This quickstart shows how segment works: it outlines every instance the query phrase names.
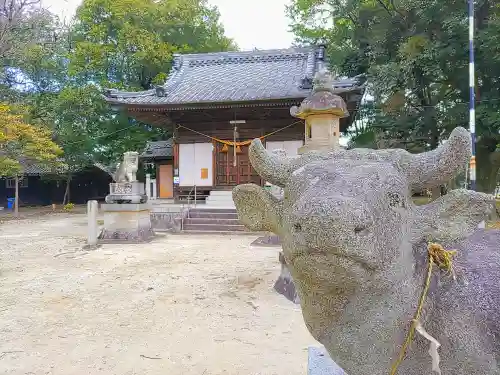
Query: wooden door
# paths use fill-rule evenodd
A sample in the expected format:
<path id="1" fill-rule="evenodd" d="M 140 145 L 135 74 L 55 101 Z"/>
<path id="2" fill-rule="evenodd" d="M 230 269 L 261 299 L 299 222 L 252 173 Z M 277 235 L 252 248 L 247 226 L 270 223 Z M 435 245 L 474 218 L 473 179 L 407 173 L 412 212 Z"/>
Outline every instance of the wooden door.
<path id="1" fill-rule="evenodd" d="M 159 198 L 173 198 L 173 166 L 171 165 L 161 164 L 163 165 L 159 165 L 158 172 L 159 196 Z"/>
<path id="2" fill-rule="evenodd" d="M 248 155 L 249 146 L 240 146 L 240 152 L 236 154 L 236 167 L 234 164 L 234 148 L 229 146 L 227 152 L 223 151 L 224 144 L 217 143 L 216 154 L 216 186 L 233 186 L 245 183 L 253 183 L 260 184 L 260 178 L 251 165 Z"/>
<path id="3" fill-rule="evenodd" d="M 224 144 L 217 142 L 216 147 L 216 186 L 229 186 L 236 185 L 236 169 L 233 165 L 233 156 L 234 158 L 232 147 L 228 147 L 227 151 L 223 151 Z"/>
<path id="4" fill-rule="evenodd" d="M 261 183 L 261 179 L 260 177 L 251 165 L 248 153 L 249 149 L 249 146 L 241 146 L 242 153 L 238 155 L 237 159 L 238 165 L 238 184 L 254 183 L 260 185 Z"/>

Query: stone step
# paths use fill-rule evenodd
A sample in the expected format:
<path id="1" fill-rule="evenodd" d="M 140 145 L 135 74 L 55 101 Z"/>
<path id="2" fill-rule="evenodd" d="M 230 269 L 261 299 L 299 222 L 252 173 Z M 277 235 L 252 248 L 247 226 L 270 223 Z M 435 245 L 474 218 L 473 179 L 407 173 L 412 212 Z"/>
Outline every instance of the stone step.
<path id="1" fill-rule="evenodd" d="M 231 200 L 227 199 L 213 199 L 211 200 L 207 198 L 207 199 L 205 202 L 206 206 L 216 206 L 220 207 L 221 206 L 225 206 L 229 208 L 235 208 L 234 202 L 231 198 Z"/>
<path id="2" fill-rule="evenodd" d="M 232 197 L 232 190 L 214 190 L 210 191 L 210 196 L 227 196 Z"/>
<path id="3" fill-rule="evenodd" d="M 237 212 L 235 208 L 216 208 L 208 207 L 205 205 L 200 205 L 197 207 L 192 207 L 190 208 L 190 212 L 214 212 L 218 213 L 222 212 L 227 213 L 233 213 Z"/>
<path id="4" fill-rule="evenodd" d="M 219 231 L 228 232 L 245 231 L 246 229 L 242 224 L 230 225 L 225 224 L 223 225 L 217 223 L 205 224 L 188 224 L 184 223 L 183 230 L 186 231 Z"/>
<path id="5" fill-rule="evenodd" d="M 211 201 L 213 202 L 206 202 L 206 208 L 209 209 L 216 209 L 214 210 L 221 209 L 234 210 L 236 209 L 235 205 L 229 202 L 215 201 Z"/>
<path id="6" fill-rule="evenodd" d="M 211 219 L 218 220 L 222 219 L 239 220 L 239 218 L 237 214 L 233 213 L 193 213 L 195 214 L 190 214 L 188 218 L 192 218 Z"/>
<path id="7" fill-rule="evenodd" d="M 233 201 L 233 199 L 232 195 L 209 195 L 206 199 L 206 201 Z"/>
<path id="8" fill-rule="evenodd" d="M 208 201 L 204 203 L 207 208 L 211 208 L 230 209 L 236 209 L 234 202 L 230 201 Z"/>
<path id="9" fill-rule="evenodd" d="M 212 207 L 231 208 L 235 208 L 234 203 L 232 196 L 232 191 L 226 191 L 211 191 L 209 196 L 206 198 L 205 202 L 207 206 Z"/>
<path id="10" fill-rule="evenodd" d="M 244 235 L 248 235 L 257 236 L 260 234 L 259 233 L 247 231 L 233 231 L 235 232 L 227 231 L 205 230 L 201 231 L 197 230 L 184 230 L 184 231 L 177 233 L 179 234 L 200 235 L 239 235 L 237 236 Z"/>
<path id="11" fill-rule="evenodd" d="M 236 208 L 234 203 L 231 199 L 231 201 L 227 200 L 207 200 L 205 203 L 206 207 L 225 208 L 231 209 L 235 209 Z"/>
<path id="12" fill-rule="evenodd" d="M 207 217 L 198 217 L 194 218 L 193 217 L 189 218 L 186 218 L 184 221 L 185 224 L 209 224 L 230 225 L 241 225 L 241 224 L 236 216 L 236 218 L 229 218 Z"/>
<path id="13" fill-rule="evenodd" d="M 208 207 L 206 206 L 202 208 L 189 209 L 188 217 L 184 220 L 183 227 L 183 233 L 200 233 L 204 232 L 209 233 L 233 233 L 238 234 L 242 232 L 247 232 L 247 229 L 240 223 L 236 209 L 228 208 Z"/>
<path id="14" fill-rule="evenodd" d="M 221 212 L 223 213 L 209 212 L 206 213 L 202 212 L 193 212 L 195 213 L 190 212 L 188 216 L 188 218 L 202 218 L 223 219 L 238 219 L 238 215 L 235 213 L 227 213 Z"/>

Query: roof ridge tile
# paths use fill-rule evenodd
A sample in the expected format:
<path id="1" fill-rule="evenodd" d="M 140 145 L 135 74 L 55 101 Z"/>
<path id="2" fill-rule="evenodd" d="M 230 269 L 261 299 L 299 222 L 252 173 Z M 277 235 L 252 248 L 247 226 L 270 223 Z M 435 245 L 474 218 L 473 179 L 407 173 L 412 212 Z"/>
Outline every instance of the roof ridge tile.
<path id="1" fill-rule="evenodd" d="M 252 63 L 262 63 L 284 61 L 302 60 L 308 55 L 304 53 L 295 53 L 297 54 L 265 55 L 260 55 L 254 56 L 250 55 L 244 56 L 233 56 L 213 58 L 201 58 L 196 60 L 191 58 L 189 61 L 189 67 L 205 66 L 216 65 L 237 64 Z"/>

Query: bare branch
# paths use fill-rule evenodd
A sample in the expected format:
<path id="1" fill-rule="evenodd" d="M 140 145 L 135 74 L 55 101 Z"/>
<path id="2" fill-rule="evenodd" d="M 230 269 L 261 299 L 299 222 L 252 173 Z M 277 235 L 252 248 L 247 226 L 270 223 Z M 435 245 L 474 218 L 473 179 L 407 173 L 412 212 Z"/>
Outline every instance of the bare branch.
<path id="1" fill-rule="evenodd" d="M 41 0 L 0 0 L 0 59 L 8 58 L 14 50 L 22 50 L 23 44 L 27 44 L 36 39 L 38 33 L 42 27 L 43 19 L 47 14 L 46 10 L 41 7 Z"/>
<path id="2" fill-rule="evenodd" d="M 383 0 L 377 0 L 377 1 L 386 11 L 391 17 L 392 15 L 392 14 L 388 7 L 384 4 Z"/>

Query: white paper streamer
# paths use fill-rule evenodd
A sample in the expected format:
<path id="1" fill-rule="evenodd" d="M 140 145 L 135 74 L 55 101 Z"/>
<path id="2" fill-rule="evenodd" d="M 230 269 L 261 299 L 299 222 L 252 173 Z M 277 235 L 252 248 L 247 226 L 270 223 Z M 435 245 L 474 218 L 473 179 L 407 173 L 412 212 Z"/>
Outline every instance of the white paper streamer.
<path id="1" fill-rule="evenodd" d="M 438 351 L 439 346 L 440 348 L 440 344 L 438 341 L 425 331 L 425 330 L 418 320 L 415 329 L 416 331 L 430 342 L 429 352 L 428 352 L 432 359 L 432 371 L 437 373 L 437 374 L 441 375 L 441 371 L 439 365 L 440 361 L 440 357 Z"/>

